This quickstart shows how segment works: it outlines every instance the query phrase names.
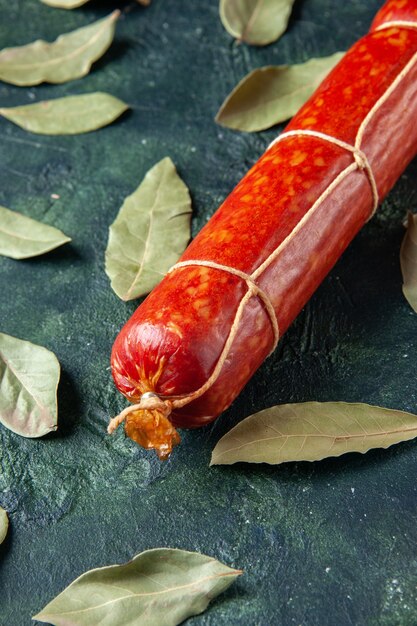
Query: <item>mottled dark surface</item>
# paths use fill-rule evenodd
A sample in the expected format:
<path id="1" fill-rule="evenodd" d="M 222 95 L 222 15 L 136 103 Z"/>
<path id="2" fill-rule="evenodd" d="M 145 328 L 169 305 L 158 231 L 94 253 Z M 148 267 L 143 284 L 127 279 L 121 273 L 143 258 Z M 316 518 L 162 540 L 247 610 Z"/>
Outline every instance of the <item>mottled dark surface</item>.
<path id="1" fill-rule="evenodd" d="M 147 547 L 170 546 L 202 551 L 246 572 L 205 614 L 188 620 L 190 624 L 217 626 L 335 626 L 409 626 L 417 624 L 417 506 L 416 493 L 417 451 L 415 443 L 314 464 L 289 464 L 280 467 L 256 466 L 208 467 L 210 452 L 220 436 L 242 417 L 276 403 L 311 400 L 359 401 L 416 411 L 416 317 L 402 296 L 398 256 L 404 213 L 417 205 L 417 162 L 410 166 L 377 214 L 366 226 L 282 340 L 276 353 L 267 361 L 229 411 L 211 427 L 187 433 L 169 462 L 162 464 L 119 433 L 112 439 L 105 434 L 107 419 L 126 405 L 112 385 L 108 355 L 117 332 L 137 304 L 118 301 L 102 268 L 108 228 L 125 196 L 133 191 L 149 167 L 168 154 L 174 160 L 194 199 L 193 232 L 198 230 L 275 135 L 277 130 L 251 135 L 218 128 L 212 119 L 226 94 L 246 72 L 260 65 L 302 61 L 344 49 L 365 33 L 382 0 L 298 0 L 288 31 L 279 42 L 261 50 L 234 44 L 218 20 L 217 1 L 154 0 L 148 9 L 126 2 L 113 47 L 86 78 L 63 85 L 20 88 L 0 84 L 0 106 L 28 103 L 39 99 L 105 89 L 129 102 L 133 110 L 109 128 L 79 137 L 46 137 L 29 134 L 1 119 L 0 204 L 56 226 L 73 238 L 73 243 L 43 257 L 23 262 L 0 258 L 0 330 L 51 348 L 59 358 L 63 371 L 59 391 L 60 431 L 42 440 L 26 440 L 0 427 L 0 503 L 10 514 L 11 530 L 0 550 L 0 626 L 28 626 L 36 613 L 74 578 L 89 568 L 125 561 Z M 118 2 L 93 2 L 74 12 L 52 9 L 35 0 L 0 0 L 0 47 L 53 37 L 106 15 Z"/>

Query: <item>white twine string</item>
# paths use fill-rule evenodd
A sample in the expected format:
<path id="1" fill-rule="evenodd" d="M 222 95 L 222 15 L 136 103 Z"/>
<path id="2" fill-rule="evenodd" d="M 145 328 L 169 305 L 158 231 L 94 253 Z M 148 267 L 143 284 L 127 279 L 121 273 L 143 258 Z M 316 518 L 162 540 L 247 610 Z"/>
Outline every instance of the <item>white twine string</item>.
<path id="1" fill-rule="evenodd" d="M 417 29 L 417 22 L 410 21 L 404 20 L 395 20 L 391 21 L 385 22 L 381 24 L 376 28 L 375 28 L 374 32 L 393 27 L 402 28 L 404 28 Z"/>

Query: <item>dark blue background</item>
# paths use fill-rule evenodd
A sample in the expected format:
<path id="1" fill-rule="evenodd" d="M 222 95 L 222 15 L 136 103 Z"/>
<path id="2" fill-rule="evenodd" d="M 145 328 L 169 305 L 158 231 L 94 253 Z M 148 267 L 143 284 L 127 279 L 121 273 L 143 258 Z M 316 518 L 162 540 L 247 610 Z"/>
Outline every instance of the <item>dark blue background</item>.
<path id="1" fill-rule="evenodd" d="M 58 227 L 73 238 L 73 243 L 41 258 L 21 262 L 0 258 L 0 331 L 52 348 L 63 366 L 59 395 L 59 432 L 41 440 L 26 440 L 0 427 L 0 504 L 10 512 L 11 530 L 0 550 L 0 623 L 4 626 L 28 626 L 34 614 L 77 576 L 91 568 L 124 561 L 148 547 L 170 546 L 205 552 L 246 573 L 202 615 L 188 621 L 199 626 L 349 626 L 409 626 L 417 624 L 416 490 L 417 452 L 413 442 L 378 451 L 313 464 L 301 463 L 277 467 L 259 466 L 208 467 L 211 451 L 218 439 L 239 419 L 276 403 L 315 400 L 359 401 L 416 411 L 416 317 L 402 296 L 398 255 L 406 210 L 416 207 L 416 162 L 410 166 L 372 221 L 368 223 L 279 344 L 277 351 L 264 365 L 231 408 L 211 427 L 183 434 L 183 443 L 164 465 L 119 433 L 110 439 L 105 432 L 107 420 L 126 405 L 111 383 L 108 357 L 116 334 L 138 303 L 122 303 L 111 290 L 103 268 L 108 229 L 126 195 L 132 193 L 150 166 L 169 154 L 193 195 L 193 233 L 197 232 L 279 130 L 250 135 L 217 127 L 213 118 L 224 98 L 245 73 L 264 64 L 296 63 L 345 49 L 366 32 L 381 0 L 298 0 L 287 33 L 276 44 L 260 49 L 235 44 L 219 22 L 217 1 L 154 0 L 147 10 L 132 3 L 93 2 L 73 12 L 52 9 L 35 0 L 0 0 L 0 47 L 23 44 L 40 37 L 50 39 L 109 13 L 116 5 L 124 9 L 113 46 L 88 77 L 64 85 L 27 88 L 0 85 L 0 106 L 10 106 L 47 98 L 99 90 L 108 91 L 128 102 L 133 109 L 116 124 L 92 134 L 72 137 L 32 136 L 0 118 L 0 204 Z"/>

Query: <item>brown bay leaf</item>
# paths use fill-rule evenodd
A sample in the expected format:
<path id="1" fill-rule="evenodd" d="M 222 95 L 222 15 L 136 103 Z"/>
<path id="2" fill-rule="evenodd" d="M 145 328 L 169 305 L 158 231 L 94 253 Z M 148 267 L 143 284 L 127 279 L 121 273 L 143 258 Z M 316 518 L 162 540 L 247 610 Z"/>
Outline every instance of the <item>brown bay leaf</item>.
<path id="1" fill-rule="evenodd" d="M 109 230 L 109 238 L 105 258 L 105 270 L 111 281 L 112 288 L 121 299 L 127 301 L 148 293 L 161 279 L 167 271 L 178 259 L 184 250 L 190 238 L 191 200 L 187 187 L 179 176 L 171 159 L 166 157 L 150 169 L 135 192 L 126 198 L 115 220 Z"/>
<path id="2" fill-rule="evenodd" d="M 244 77 L 232 91 L 221 106 L 216 116 L 216 121 L 223 126 L 237 130 L 252 132 L 267 129 L 292 117 L 308 99 L 326 76 L 343 57 L 344 53 L 339 52 L 327 57 L 312 59 L 299 65 L 267 66 L 256 69 Z"/>
<path id="3" fill-rule="evenodd" d="M 52 100 L 42 101 L 33 104 L 14 107 L 0 108 L 0 115 L 24 129 L 34 133 L 52 135 L 67 135 L 84 133 L 96 130 L 113 122 L 129 108 L 125 103 L 111 95 L 103 92 L 88 93 L 88 94 L 69 96 Z"/>
<path id="4" fill-rule="evenodd" d="M 70 9 L 77 8 L 85 4 L 91 0 L 41 0 L 43 3 L 55 8 Z"/>
<path id="5" fill-rule="evenodd" d="M 85 76 L 89 72 L 93 62 L 100 58 L 112 43 L 114 35 L 116 22 L 121 11 L 114 11 L 111 15 L 94 23 L 71 32 L 61 35 L 52 43 L 39 40 L 27 45 L 3 49 L 0 53 L 0 80 L 19 86 L 37 85 L 43 82 L 56 83 L 61 83 Z"/>
<path id="6" fill-rule="evenodd" d="M 315 461 L 330 457 L 336 457 L 349 452 L 357 452 L 364 453 L 373 448 L 387 448 L 394 444 L 412 439 L 417 436 L 417 415 L 398 410 L 394 410 L 360 403 L 328 402 L 307 402 L 296 404 L 287 404 L 275 406 L 248 417 L 238 424 L 219 440 L 212 453 L 211 465 L 222 464 L 232 464 L 238 462 L 277 464 L 294 461 Z"/>
<path id="7" fill-rule="evenodd" d="M 242 572 L 228 567 L 214 559 L 198 553 L 168 548 L 160 548 L 143 552 L 124 565 L 116 565 L 91 570 L 79 577 L 32 619 L 58 626 L 89 626 L 93 624 L 110 624 L 114 626 L 125 626 L 129 624 L 137 626 L 176 626 L 189 617 L 203 612 L 213 598 L 227 589 Z"/>
<path id="8" fill-rule="evenodd" d="M 400 261 L 403 280 L 403 293 L 408 302 L 415 312 L 417 312 L 417 214 L 409 212 L 407 219 L 407 231 L 402 243 L 400 253 Z"/>
<path id="9" fill-rule="evenodd" d="M 0 422 L 10 430 L 22 436 L 32 438 L 39 437 L 57 429 L 57 390 L 60 374 L 60 366 L 55 354 L 43 347 L 5 334 L 0 332 Z"/>
<path id="10" fill-rule="evenodd" d="M 0 206 L 0 255 L 6 256 L 15 259 L 26 259 L 40 255 L 50 251 L 72 240 L 58 229 L 34 220 L 19 213 Z"/>
<path id="11" fill-rule="evenodd" d="M 220 0 L 220 17 L 224 27 L 235 38 L 246 43 L 259 46 L 266 45 L 275 41 L 285 32 L 292 9 L 295 0 Z"/>
<path id="12" fill-rule="evenodd" d="M 7 513 L 1 506 L 0 508 L 0 544 L 3 542 L 7 534 L 8 530 L 9 522 Z"/>

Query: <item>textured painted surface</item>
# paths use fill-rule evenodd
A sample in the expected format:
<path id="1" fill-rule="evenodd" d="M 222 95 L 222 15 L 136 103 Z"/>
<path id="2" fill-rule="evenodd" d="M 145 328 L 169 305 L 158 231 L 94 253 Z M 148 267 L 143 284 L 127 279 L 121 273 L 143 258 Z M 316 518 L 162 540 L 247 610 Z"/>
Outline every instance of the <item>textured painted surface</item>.
<path id="1" fill-rule="evenodd" d="M 225 95 L 244 74 L 257 65 L 297 62 L 346 48 L 368 29 L 380 1 L 335 3 L 330 0 L 304 0 L 298 3 L 287 34 L 276 44 L 261 50 L 234 45 L 218 20 L 217 2 L 193 3 L 179 11 L 175 0 L 154 0 L 149 9 L 134 7 L 120 19 L 115 44 L 88 78 L 64 85 L 21 89 L 0 84 L 0 106 L 13 106 L 38 99 L 105 89 L 132 105 L 133 111 L 112 126 L 87 136 L 58 138 L 32 136 L 1 119 L 0 203 L 62 229 L 74 242 L 44 257 L 20 263 L 0 258 L 0 330 L 44 345 L 56 353 L 64 369 L 59 390 L 60 430 L 40 441 L 28 441 L 0 428 L 0 504 L 10 513 L 11 529 L 0 549 L 0 626 L 29 626 L 31 617 L 76 576 L 93 567 L 120 562 L 149 547 L 170 546 L 205 552 L 246 572 L 204 615 L 189 620 L 190 624 L 212 626 L 329 625 L 413 626 L 417 621 L 416 490 L 417 452 L 413 442 L 387 450 L 315 464 L 291 464 L 278 468 L 250 467 L 208 468 L 210 452 L 218 438 L 242 417 L 278 402 L 317 400 L 363 401 L 416 412 L 415 382 L 417 319 L 402 296 L 398 254 L 405 211 L 417 205 L 417 163 L 411 165 L 381 207 L 376 217 L 364 228 L 286 334 L 274 356 L 266 362 L 225 415 L 208 428 L 186 432 L 172 459 L 163 465 L 119 434 L 111 439 L 104 434 L 108 418 L 124 408 L 125 400 L 115 391 L 108 368 L 110 350 L 116 334 L 137 303 L 124 304 L 112 293 L 103 269 L 107 230 L 125 196 L 133 191 L 149 167 L 169 153 L 194 197 L 193 232 L 198 230 L 275 136 L 275 131 L 252 135 L 223 130 L 211 121 Z M 114 3 L 96 3 L 71 13 L 51 9 L 33 0 L 10 3 L 1 0 L 0 45 L 19 45 L 40 37 L 51 39 L 108 13 Z"/>

